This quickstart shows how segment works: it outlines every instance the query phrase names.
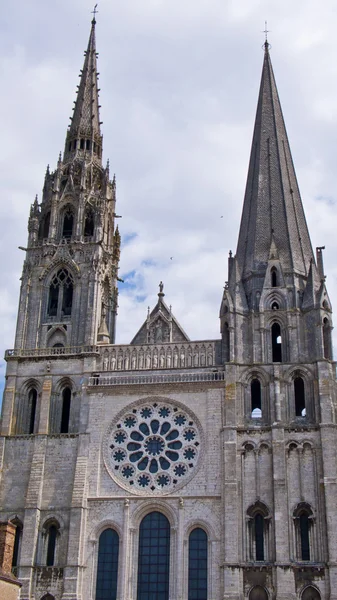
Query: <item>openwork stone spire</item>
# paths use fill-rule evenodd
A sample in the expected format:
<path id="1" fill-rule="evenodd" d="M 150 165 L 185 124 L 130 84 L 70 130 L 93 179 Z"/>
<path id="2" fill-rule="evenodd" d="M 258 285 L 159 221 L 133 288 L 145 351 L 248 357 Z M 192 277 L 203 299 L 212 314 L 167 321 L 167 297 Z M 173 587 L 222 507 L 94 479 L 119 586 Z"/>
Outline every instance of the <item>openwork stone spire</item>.
<path id="1" fill-rule="evenodd" d="M 95 30 L 96 21 L 93 17 L 87 50 L 85 52 L 85 58 L 83 68 L 80 73 L 81 78 L 78 90 L 70 126 L 67 133 L 64 157 L 65 161 L 73 156 L 76 151 L 84 151 L 92 154 L 101 160 L 102 152 L 102 138 L 100 129 L 99 110 L 99 95 L 97 65 L 96 41 Z"/>
<path id="2" fill-rule="evenodd" d="M 292 271 L 303 276 L 307 276 L 313 254 L 287 135 L 281 107 L 270 58 L 268 41 L 266 41 L 260 89 L 251 152 L 243 210 L 236 257 L 243 280 L 253 273 L 260 273 L 265 270 L 269 255 L 272 239 L 274 239 L 282 266 L 287 271 Z"/>

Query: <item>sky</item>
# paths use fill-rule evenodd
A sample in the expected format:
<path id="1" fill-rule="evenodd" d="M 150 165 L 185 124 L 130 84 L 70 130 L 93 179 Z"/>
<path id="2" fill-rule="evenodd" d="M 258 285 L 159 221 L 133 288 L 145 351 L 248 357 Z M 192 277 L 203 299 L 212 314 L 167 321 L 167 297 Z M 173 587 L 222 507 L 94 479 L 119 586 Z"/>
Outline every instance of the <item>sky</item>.
<path id="1" fill-rule="evenodd" d="M 270 52 L 313 247 L 325 245 L 324 257 L 327 286 L 332 304 L 337 304 L 337 180 L 336 157 L 337 133 L 337 14 L 335 0 L 282 0 L 127 0 L 119 1 L 100 0 L 97 17 L 97 41 L 102 129 L 104 136 L 104 162 L 110 158 L 110 173 L 116 173 L 118 223 L 122 237 L 121 278 L 116 343 L 129 343 L 156 302 L 159 282 L 164 281 L 165 300 L 191 339 L 219 338 L 219 309 L 227 271 L 228 251 L 236 248 L 262 66 L 265 20 L 268 24 Z M 87 0 L 55 0 L 51 2 L 17 0 L 2 11 L 0 26 L 0 68 L 2 93 L 0 97 L 0 221 L 3 229 L 0 238 L 0 355 L 13 346 L 22 266 L 25 254 L 17 247 L 26 245 L 29 208 L 37 193 L 40 199 L 47 163 L 53 171 L 64 142 L 89 35 L 93 4 Z M 5 362 L 0 363 L 0 378 L 3 386 Z"/>

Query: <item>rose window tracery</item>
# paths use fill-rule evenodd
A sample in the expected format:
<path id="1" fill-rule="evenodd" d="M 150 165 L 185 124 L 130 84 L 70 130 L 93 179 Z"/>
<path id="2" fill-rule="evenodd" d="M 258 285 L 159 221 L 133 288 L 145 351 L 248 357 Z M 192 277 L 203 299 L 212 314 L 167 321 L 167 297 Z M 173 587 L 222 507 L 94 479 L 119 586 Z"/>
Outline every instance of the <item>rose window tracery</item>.
<path id="1" fill-rule="evenodd" d="M 110 427 L 104 442 L 104 457 L 106 466 L 111 476 L 123 487 L 135 493 L 145 493 L 149 494 L 168 493 L 185 484 L 195 474 L 199 460 L 201 448 L 201 428 L 195 416 L 188 410 L 172 403 L 160 400 L 147 402 L 134 408 L 124 410 Z"/>

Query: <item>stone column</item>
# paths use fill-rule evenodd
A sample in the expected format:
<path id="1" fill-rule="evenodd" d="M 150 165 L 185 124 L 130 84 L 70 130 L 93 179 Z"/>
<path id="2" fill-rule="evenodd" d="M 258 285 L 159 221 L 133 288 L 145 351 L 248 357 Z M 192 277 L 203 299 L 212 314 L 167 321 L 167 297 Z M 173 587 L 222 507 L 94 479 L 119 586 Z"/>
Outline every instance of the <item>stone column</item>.
<path id="1" fill-rule="evenodd" d="M 38 434 L 47 435 L 49 432 L 49 426 L 50 404 L 52 384 L 52 377 L 48 375 L 45 378 L 43 383 L 40 404 Z"/>

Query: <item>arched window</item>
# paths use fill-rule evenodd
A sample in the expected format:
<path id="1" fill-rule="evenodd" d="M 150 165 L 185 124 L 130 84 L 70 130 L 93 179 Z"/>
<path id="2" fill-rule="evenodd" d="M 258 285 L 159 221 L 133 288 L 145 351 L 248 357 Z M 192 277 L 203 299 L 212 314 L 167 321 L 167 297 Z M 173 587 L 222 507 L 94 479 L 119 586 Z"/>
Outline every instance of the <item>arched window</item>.
<path id="1" fill-rule="evenodd" d="M 261 418 L 262 414 L 261 391 L 261 385 L 258 379 L 254 378 L 251 382 L 251 418 Z"/>
<path id="2" fill-rule="evenodd" d="M 302 417 L 306 416 L 305 395 L 305 389 L 304 382 L 301 376 L 294 379 L 294 386 L 295 408 L 295 415 L 298 416 L 302 416 Z"/>
<path id="3" fill-rule="evenodd" d="M 208 541 L 206 532 L 200 528 L 196 528 L 191 533 L 189 537 L 189 548 L 188 585 L 188 600 L 207 600 L 208 596 L 207 590 L 208 570 Z"/>
<path id="4" fill-rule="evenodd" d="M 315 588 L 311 586 L 307 586 L 309 587 L 306 587 L 302 594 L 301 599 L 302 600 L 320 600 L 321 598 L 321 596 L 318 590 Z"/>
<path id="5" fill-rule="evenodd" d="M 332 361 L 331 337 L 331 329 L 330 324 L 328 318 L 325 317 L 323 320 L 323 338 L 324 354 L 324 358 Z"/>
<path id="6" fill-rule="evenodd" d="M 56 561 L 56 552 L 57 540 L 59 533 L 59 526 L 56 522 L 52 522 L 45 528 L 46 544 L 46 555 L 45 553 L 46 566 L 54 566 Z"/>
<path id="7" fill-rule="evenodd" d="M 255 550 L 255 557 L 256 561 L 264 561 L 264 518 L 261 513 L 257 513 L 254 518 Z"/>
<path id="8" fill-rule="evenodd" d="M 55 600 L 54 596 L 52 596 L 52 595 L 48 593 L 44 595 L 41 599 L 42 600 Z"/>
<path id="9" fill-rule="evenodd" d="M 274 267 L 272 267 L 271 272 L 271 286 L 273 287 L 277 287 L 278 285 L 278 278 L 277 269 Z"/>
<path id="10" fill-rule="evenodd" d="M 68 433 L 69 431 L 70 412 L 71 402 L 71 390 L 68 386 L 63 390 L 62 395 L 62 409 L 61 418 L 60 433 Z"/>
<path id="11" fill-rule="evenodd" d="M 248 517 L 248 560 L 257 561 L 264 561 L 269 559 L 269 523 L 270 521 L 269 512 L 265 504 L 259 501 L 248 509 L 247 513 Z"/>
<path id="12" fill-rule="evenodd" d="M 249 594 L 249 600 L 268 600 L 268 596 L 266 590 L 260 586 L 257 586 L 253 587 Z"/>
<path id="13" fill-rule="evenodd" d="M 308 561 L 310 560 L 310 554 L 309 531 L 309 517 L 307 513 L 303 513 L 299 516 L 300 530 L 301 552 L 301 559 Z"/>
<path id="14" fill-rule="evenodd" d="M 230 335 L 228 323 L 227 322 L 224 324 L 223 331 L 223 339 L 224 357 L 224 361 L 229 363 L 230 359 Z"/>
<path id="15" fill-rule="evenodd" d="M 16 517 L 12 522 L 16 527 L 15 534 L 14 545 L 12 561 L 12 570 L 14 570 L 18 567 L 20 554 L 22 537 L 23 527 L 21 521 L 19 521 Z"/>
<path id="16" fill-rule="evenodd" d="M 272 326 L 271 330 L 272 338 L 272 361 L 275 362 L 282 362 L 282 345 L 281 328 L 279 324 L 275 322 Z"/>
<path id="17" fill-rule="evenodd" d="M 279 304 L 275 301 L 274 301 L 271 306 L 272 310 L 279 310 Z"/>
<path id="18" fill-rule="evenodd" d="M 92 237 L 94 234 L 94 223 L 95 225 L 94 218 L 94 213 L 91 207 L 86 210 L 84 224 L 84 236 L 87 237 Z"/>
<path id="19" fill-rule="evenodd" d="M 29 435 L 34 433 L 35 425 L 36 412 L 37 402 L 37 391 L 35 388 L 31 388 L 29 392 L 28 397 L 28 414 L 29 418 L 28 423 L 28 431 Z"/>
<path id="20" fill-rule="evenodd" d="M 66 269 L 62 268 L 54 275 L 49 288 L 48 311 L 48 316 L 55 317 L 59 320 L 64 316 L 70 316 L 72 311 L 73 289 L 73 279 L 71 274 Z"/>
<path id="21" fill-rule="evenodd" d="M 314 555 L 311 536 L 311 532 L 314 522 L 312 509 L 309 504 L 302 502 L 297 508 L 294 513 L 295 536 L 296 546 L 296 556 L 298 560 L 308 561 L 314 560 L 313 553 Z"/>
<path id="22" fill-rule="evenodd" d="M 119 551 L 119 537 L 116 531 L 110 528 L 103 531 L 99 539 L 97 572 L 96 593 L 95 600 L 116 600 L 117 596 L 118 563 Z"/>
<path id="23" fill-rule="evenodd" d="M 62 236 L 62 238 L 69 239 L 71 238 L 73 234 L 74 220 L 74 214 L 73 209 L 71 206 L 67 206 L 63 214 Z"/>
<path id="24" fill-rule="evenodd" d="M 168 520 L 162 513 L 156 512 L 152 512 L 144 517 L 140 525 L 139 534 L 138 569 L 137 600 L 148 600 L 153 597 L 157 600 L 169 600 L 169 574 L 170 552 L 170 525 Z"/>

